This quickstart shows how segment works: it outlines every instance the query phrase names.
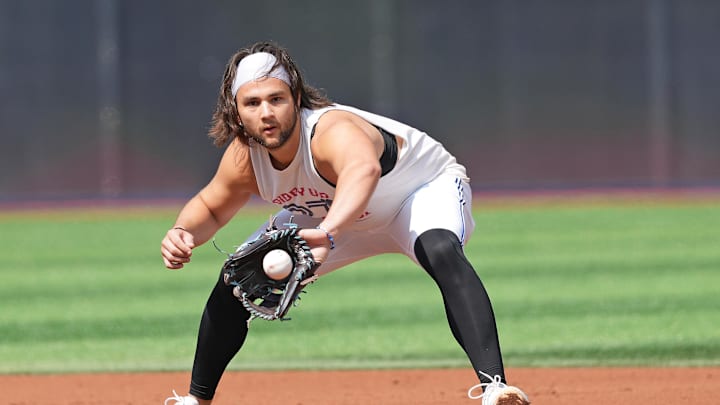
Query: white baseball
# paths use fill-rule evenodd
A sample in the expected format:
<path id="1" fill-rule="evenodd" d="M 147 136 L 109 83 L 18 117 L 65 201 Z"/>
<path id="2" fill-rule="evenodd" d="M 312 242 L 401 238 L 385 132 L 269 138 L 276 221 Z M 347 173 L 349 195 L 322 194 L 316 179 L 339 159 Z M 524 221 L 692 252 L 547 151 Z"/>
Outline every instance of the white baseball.
<path id="1" fill-rule="evenodd" d="M 263 259 L 263 269 L 267 276 L 275 280 L 281 280 L 287 277 L 291 273 L 293 266 L 292 258 L 290 256 L 287 252 L 281 249 L 275 249 L 266 254 Z"/>

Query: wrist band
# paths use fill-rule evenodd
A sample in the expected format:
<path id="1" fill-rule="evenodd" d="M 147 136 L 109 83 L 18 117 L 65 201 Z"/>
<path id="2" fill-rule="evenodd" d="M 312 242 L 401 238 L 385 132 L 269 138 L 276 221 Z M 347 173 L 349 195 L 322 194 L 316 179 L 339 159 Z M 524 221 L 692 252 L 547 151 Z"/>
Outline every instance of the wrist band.
<path id="1" fill-rule="evenodd" d="M 174 229 L 181 230 L 186 232 L 190 232 L 188 231 L 184 228 L 180 226 L 176 226 L 171 229 Z"/>
<path id="2" fill-rule="evenodd" d="M 335 244 L 334 237 L 326 230 L 319 226 L 317 226 L 316 229 L 320 230 L 324 232 L 325 232 L 326 236 L 330 243 L 330 248 L 331 250 L 335 248 Z"/>

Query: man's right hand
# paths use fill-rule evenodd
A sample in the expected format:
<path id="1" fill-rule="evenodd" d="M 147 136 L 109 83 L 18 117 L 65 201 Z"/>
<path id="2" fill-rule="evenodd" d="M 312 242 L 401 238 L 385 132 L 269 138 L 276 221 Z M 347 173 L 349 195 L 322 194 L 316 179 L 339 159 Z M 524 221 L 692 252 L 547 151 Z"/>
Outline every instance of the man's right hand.
<path id="1" fill-rule="evenodd" d="M 192 250 L 195 246 L 193 235 L 181 227 L 175 227 L 167 231 L 167 232 L 161 243 L 161 252 L 165 266 L 169 269 L 175 270 L 183 268 L 185 263 L 187 263 L 191 260 Z"/>

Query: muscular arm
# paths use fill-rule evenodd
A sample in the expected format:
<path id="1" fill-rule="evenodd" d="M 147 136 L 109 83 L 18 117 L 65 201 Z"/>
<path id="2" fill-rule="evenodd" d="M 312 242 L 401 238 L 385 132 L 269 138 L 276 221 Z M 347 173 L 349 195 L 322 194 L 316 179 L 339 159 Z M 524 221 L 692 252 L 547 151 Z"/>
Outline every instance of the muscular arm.
<path id="1" fill-rule="evenodd" d="M 335 196 L 329 212 L 320 226 L 336 238 L 340 238 L 344 229 L 358 219 L 364 212 L 380 178 L 381 169 L 378 158 L 382 151 L 383 143 L 378 131 L 367 122 L 354 115 L 344 112 L 326 113 L 318 124 L 312 146 L 316 167 L 325 178 L 336 184 Z M 305 234 L 306 239 L 313 236 Z M 324 234 L 319 236 L 325 238 Z"/>
<path id="2" fill-rule="evenodd" d="M 183 267 L 184 263 L 189 262 L 193 248 L 206 242 L 223 226 L 228 223 L 238 210 L 246 204 L 252 194 L 258 192 L 251 164 L 245 146 L 235 141 L 226 150 L 215 175 L 208 184 L 183 207 L 178 216 L 172 229 L 168 231 L 161 244 L 161 251 L 165 265 L 171 269 L 178 269 Z"/>

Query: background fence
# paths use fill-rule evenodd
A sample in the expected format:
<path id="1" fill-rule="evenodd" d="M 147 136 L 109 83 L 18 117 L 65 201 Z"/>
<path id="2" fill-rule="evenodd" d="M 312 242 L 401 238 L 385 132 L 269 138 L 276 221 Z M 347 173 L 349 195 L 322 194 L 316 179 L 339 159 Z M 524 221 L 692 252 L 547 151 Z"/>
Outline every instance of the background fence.
<path id="1" fill-rule="evenodd" d="M 289 48 L 310 83 L 326 90 L 334 100 L 392 116 L 422 129 L 443 142 L 468 167 L 475 189 L 599 187 L 664 187 L 720 184 L 720 2 L 697 0 L 432 1 L 428 0 L 313 1 L 279 0 L 268 2 L 226 1 L 56 0 L 0 0 L 0 201 L 183 197 L 192 194 L 212 176 L 220 153 L 205 136 L 225 64 L 233 52 L 258 40 L 273 40 Z"/>

